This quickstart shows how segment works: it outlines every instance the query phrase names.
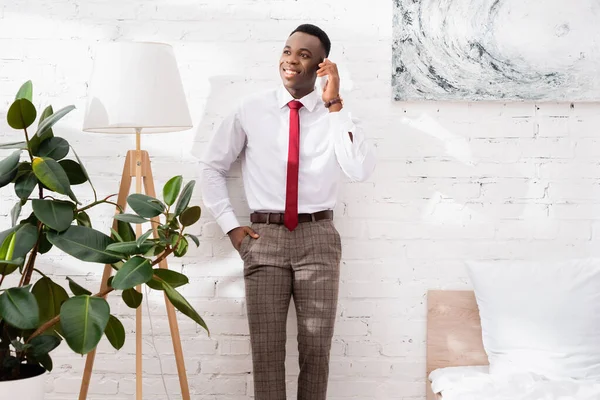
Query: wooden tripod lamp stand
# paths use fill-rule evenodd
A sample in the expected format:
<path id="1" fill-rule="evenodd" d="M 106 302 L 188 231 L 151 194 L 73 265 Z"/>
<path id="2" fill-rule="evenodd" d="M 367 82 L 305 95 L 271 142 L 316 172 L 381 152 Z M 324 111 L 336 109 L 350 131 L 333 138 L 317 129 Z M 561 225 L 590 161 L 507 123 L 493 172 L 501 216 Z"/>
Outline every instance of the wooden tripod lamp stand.
<path id="1" fill-rule="evenodd" d="M 133 42 L 111 42 L 99 47 L 97 51 L 89 91 L 83 130 L 89 132 L 124 134 L 136 134 L 136 149 L 127 152 L 119 189 L 117 204 L 125 209 L 133 177 L 136 184 L 136 193 L 142 193 L 142 185 L 148 196 L 156 197 L 153 177 L 148 153 L 141 150 L 141 134 L 183 131 L 192 128 L 192 123 L 172 46 L 161 43 Z M 174 307 L 165 295 L 166 307 L 183 400 L 189 400 L 190 396 L 178 325 Z M 142 400 L 142 305 L 136 309 L 136 400 Z M 95 350 L 87 355 L 79 400 L 86 400 L 95 357 Z M 105 289 L 112 272 L 111 265 L 106 265 L 103 273 L 101 290 Z M 142 236 L 142 226 L 136 223 L 136 236 Z M 158 265 L 162 268 L 169 268 L 165 259 Z M 115 219 L 113 229 L 117 228 Z M 136 289 L 141 292 L 141 286 Z"/>

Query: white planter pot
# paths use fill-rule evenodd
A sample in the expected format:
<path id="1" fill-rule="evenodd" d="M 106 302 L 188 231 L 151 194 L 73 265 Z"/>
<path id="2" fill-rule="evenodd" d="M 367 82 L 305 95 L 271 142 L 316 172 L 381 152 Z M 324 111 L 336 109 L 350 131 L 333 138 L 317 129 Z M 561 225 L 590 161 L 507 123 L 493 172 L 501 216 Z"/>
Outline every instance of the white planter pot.
<path id="1" fill-rule="evenodd" d="M 26 400 L 44 400 L 44 391 L 46 372 L 34 377 L 10 381 L 0 381 L 0 400 L 13 400 L 17 399 Z"/>

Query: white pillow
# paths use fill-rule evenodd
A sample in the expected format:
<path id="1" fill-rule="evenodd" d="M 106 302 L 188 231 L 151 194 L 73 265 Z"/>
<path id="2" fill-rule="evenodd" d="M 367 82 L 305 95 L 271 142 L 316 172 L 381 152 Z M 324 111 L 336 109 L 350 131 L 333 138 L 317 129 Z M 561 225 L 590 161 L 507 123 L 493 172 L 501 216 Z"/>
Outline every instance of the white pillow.
<path id="1" fill-rule="evenodd" d="M 566 378 L 600 380 L 600 259 L 581 259 L 581 260 L 525 262 L 521 261 L 467 261 L 467 270 L 472 283 L 480 312 L 484 348 L 490 361 L 490 374 L 503 374 L 519 372 L 531 372 L 551 378 Z"/>

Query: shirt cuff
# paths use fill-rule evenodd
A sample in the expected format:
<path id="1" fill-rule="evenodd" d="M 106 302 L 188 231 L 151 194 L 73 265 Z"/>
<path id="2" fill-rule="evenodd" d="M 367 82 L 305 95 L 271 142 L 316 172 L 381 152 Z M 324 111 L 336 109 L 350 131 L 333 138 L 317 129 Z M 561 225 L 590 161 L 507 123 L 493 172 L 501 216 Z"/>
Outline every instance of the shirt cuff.
<path id="1" fill-rule="evenodd" d="M 237 228 L 237 227 L 241 226 L 238 221 L 236 217 L 234 212 L 226 212 L 219 216 L 216 220 L 219 225 L 224 233 L 226 234 L 233 229 Z"/>

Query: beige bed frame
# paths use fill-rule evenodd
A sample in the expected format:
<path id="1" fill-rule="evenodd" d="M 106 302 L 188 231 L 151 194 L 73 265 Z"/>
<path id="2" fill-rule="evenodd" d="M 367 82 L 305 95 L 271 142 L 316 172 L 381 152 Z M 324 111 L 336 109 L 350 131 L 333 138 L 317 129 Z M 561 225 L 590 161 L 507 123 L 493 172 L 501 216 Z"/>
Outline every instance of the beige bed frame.
<path id="1" fill-rule="evenodd" d="M 487 365 L 488 359 L 483 347 L 481 336 L 481 327 L 478 309 L 473 291 L 455 291 L 436 290 L 428 292 L 427 299 L 428 308 L 427 325 L 427 375 L 426 379 L 427 393 L 427 400 L 433 400 L 437 399 L 432 391 L 428 378 L 430 372 L 436 369 L 445 367 L 456 366 Z"/>

